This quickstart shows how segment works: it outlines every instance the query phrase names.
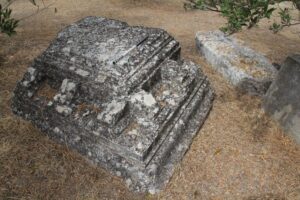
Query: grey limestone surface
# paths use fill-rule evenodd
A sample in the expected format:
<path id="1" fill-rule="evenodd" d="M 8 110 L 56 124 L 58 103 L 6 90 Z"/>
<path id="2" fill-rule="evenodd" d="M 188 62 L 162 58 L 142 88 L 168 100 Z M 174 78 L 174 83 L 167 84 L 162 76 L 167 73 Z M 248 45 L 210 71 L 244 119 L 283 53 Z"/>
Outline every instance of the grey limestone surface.
<path id="1" fill-rule="evenodd" d="M 161 190 L 169 180 L 176 165 L 182 158 L 195 136 L 207 117 L 212 105 L 214 93 L 207 78 L 202 72 L 198 66 L 191 62 L 180 59 L 180 44 L 164 30 L 137 26 L 132 26 L 120 21 L 98 17 L 87 17 L 65 28 L 42 54 L 35 59 L 15 89 L 12 105 L 13 112 L 31 122 L 50 137 L 63 144 L 67 144 L 70 148 L 76 150 L 94 163 L 105 168 L 114 174 L 122 177 L 130 189 L 139 192 L 147 192 L 155 193 Z"/>
<path id="2" fill-rule="evenodd" d="M 296 142 L 300 144 L 300 54 L 296 54 L 288 57 L 285 61 L 279 72 L 277 77 L 270 87 L 264 98 L 263 106 L 266 112 L 273 118 L 280 123 L 284 130 L 288 133 L 294 138 Z"/>
<path id="3" fill-rule="evenodd" d="M 196 44 L 199 51 L 211 65 L 214 69 L 223 75 L 229 82 L 235 86 L 241 91 L 247 93 L 251 95 L 256 95 L 261 96 L 265 94 L 272 81 L 273 81 L 277 73 L 276 68 L 262 55 L 256 52 L 252 49 L 243 45 L 236 39 L 232 37 L 226 36 L 223 32 L 219 31 L 211 31 L 209 32 L 198 32 L 196 35 Z"/>

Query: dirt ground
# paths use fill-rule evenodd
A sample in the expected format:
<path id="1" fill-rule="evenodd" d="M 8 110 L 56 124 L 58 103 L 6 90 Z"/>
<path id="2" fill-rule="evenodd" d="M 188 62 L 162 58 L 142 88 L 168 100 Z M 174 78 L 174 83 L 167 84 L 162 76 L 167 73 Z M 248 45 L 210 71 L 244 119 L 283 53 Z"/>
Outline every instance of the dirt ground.
<path id="1" fill-rule="evenodd" d="M 24 0 L 19 0 L 14 5 L 16 18 L 25 18 L 20 24 L 17 35 L 10 38 L 0 35 L 0 195 L 0 199 L 187 199 L 300 199 L 300 148 L 287 136 L 281 131 L 279 127 L 266 116 L 260 108 L 261 102 L 258 98 L 240 94 L 233 89 L 220 75 L 212 70 L 198 54 L 195 47 L 194 36 L 198 30 L 215 30 L 223 24 L 224 20 L 216 13 L 204 11 L 184 11 L 181 0 L 44 0 L 45 4 L 51 6 L 33 17 L 26 18 L 37 10 Z M 141 25 L 164 28 L 170 33 L 181 43 L 183 57 L 190 59 L 199 64 L 211 81 L 217 95 L 210 116 L 197 136 L 183 160 L 178 166 L 170 182 L 162 193 L 157 195 L 137 194 L 130 192 L 120 178 L 114 177 L 101 168 L 92 166 L 79 155 L 71 151 L 65 146 L 57 145 L 30 124 L 12 115 L 9 105 L 14 87 L 34 58 L 44 50 L 55 37 L 58 31 L 67 25 L 83 17 L 92 15 L 108 17 L 123 20 L 132 25 Z M 287 55 L 300 51 L 300 31 L 299 26 L 286 29 L 276 35 L 272 34 L 268 29 L 267 20 L 254 29 L 236 34 L 238 38 L 242 39 L 246 44 L 263 53 L 273 62 L 281 63 Z"/>

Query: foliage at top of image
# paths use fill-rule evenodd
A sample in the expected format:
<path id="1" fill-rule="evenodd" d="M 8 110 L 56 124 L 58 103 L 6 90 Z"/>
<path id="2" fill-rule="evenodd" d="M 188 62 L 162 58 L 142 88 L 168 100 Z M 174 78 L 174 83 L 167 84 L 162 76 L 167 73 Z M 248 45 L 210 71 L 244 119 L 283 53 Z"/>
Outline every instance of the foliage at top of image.
<path id="1" fill-rule="evenodd" d="M 198 9 L 211 11 L 218 12 L 227 19 L 227 23 L 223 27 L 219 28 L 224 32 L 230 34 L 240 31 L 243 27 L 247 27 L 249 29 L 257 25 L 260 20 L 265 18 L 269 19 L 275 10 L 279 9 L 278 13 L 281 20 L 280 24 L 275 22 L 270 26 L 270 30 L 276 33 L 285 27 L 293 25 L 300 25 L 300 19 L 292 19 L 288 8 L 275 8 L 274 4 L 282 2 L 284 0 L 187 0 L 184 4 L 185 9 Z M 15 30 L 18 25 L 19 20 L 15 19 L 11 16 L 12 10 L 8 7 L 17 0 L 2 0 L 5 2 L 0 5 L 0 33 L 10 36 L 16 33 Z M 293 2 L 296 9 L 300 10 L 300 0 L 288 0 L 286 1 Z M 38 7 L 36 0 L 28 0 L 29 2 Z M 44 5 L 45 8 L 48 8 L 49 6 Z"/>
<path id="2" fill-rule="evenodd" d="M 8 7 L 16 0 L 5 0 L 3 4 L 0 3 L 0 33 L 7 34 L 5 35 L 11 36 L 16 33 L 15 28 L 18 26 L 19 20 L 14 19 L 11 15 L 13 10 Z M 37 5 L 35 0 L 27 0 L 31 3 L 36 6 Z"/>
<path id="3" fill-rule="evenodd" d="M 230 34 L 234 33 L 240 30 L 244 27 L 246 27 L 249 29 L 258 24 L 261 19 L 268 18 L 268 20 L 276 9 L 273 4 L 282 2 L 282 0 L 278 0 L 274 1 L 270 0 L 189 0 L 183 5 L 187 9 L 196 9 L 207 10 L 211 11 L 218 12 L 227 19 L 227 24 L 219 29 L 224 32 Z M 292 24 L 291 22 L 292 18 L 289 12 L 289 8 L 281 9 L 280 7 L 279 15 L 281 19 L 281 24 L 275 23 L 269 28 L 275 33 L 282 29 L 283 27 L 288 26 L 299 24 L 299 23 Z M 300 11 L 300 0 L 291 0 L 295 6 Z"/>

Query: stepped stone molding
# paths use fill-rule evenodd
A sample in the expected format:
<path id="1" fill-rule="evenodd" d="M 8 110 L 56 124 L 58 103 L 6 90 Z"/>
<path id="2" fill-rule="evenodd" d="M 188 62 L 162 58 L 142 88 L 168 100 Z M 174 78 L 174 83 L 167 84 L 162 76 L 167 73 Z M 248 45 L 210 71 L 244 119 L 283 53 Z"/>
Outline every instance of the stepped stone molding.
<path id="1" fill-rule="evenodd" d="M 130 26 L 124 22 L 98 17 L 87 17 L 65 28 L 42 54 L 36 58 L 15 89 L 12 106 L 14 113 L 30 121 L 51 138 L 77 151 L 95 164 L 105 168 L 114 174 L 123 178 L 130 189 L 139 192 L 147 192 L 155 193 L 161 190 L 169 180 L 175 167 L 179 162 L 207 117 L 212 105 L 214 93 L 207 78 L 196 64 L 180 59 L 180 44 L 164 30 L 137 26 Z"/>

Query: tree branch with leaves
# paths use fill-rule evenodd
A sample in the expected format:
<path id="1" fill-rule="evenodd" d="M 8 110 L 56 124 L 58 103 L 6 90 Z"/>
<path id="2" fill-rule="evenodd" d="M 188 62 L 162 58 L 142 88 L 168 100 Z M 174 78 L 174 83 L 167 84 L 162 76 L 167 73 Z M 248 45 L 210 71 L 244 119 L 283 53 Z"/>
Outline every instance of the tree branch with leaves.
<path id="1" fill-rule="evenodd" d="M 24 18 L 19 20 L 15 19 L 11 16 L 12 12 L 12 10 L 13 9 L 9 8 L 16 0 L 5 0 L 4 2 L 0 3 L 0 33 L 5 34 L 9 36 L 11 36 L 17 32 L 15 30 L 18 25 L 19 21 L 24 19 Z M 36 2 L 36 0 L 28 0 L 31 4 L 37 7 L 39 12 L 39 7 Z M 45 5 L 43 0 L 41 0 L 44 6 L 44 8 L 48 8 Z"/>
<path id="2" fill-rule="evenodd" d="M 270 19 L 270 18 L 275 10 L 274 4 L 282 2 L 281 0 L 273 1 L 275 0 L 188 0 L 184 5 L 185 9 L 198 9 L 211 11 L 218 12 L 227 19 L 227 23 L 223 27 L 219 28 L 224 32 L 231 34 L 236 32 L 240 30 L 244 27 L 247 27 L 249 29 L 257 25 L 260 20 L 266 18 Z M 297 25 L 300 23 L 291 23 L 292 18 L 289 12 L 289 9 L 285 8 L 286 9 L 280 9 L 279 14 L 281 20 L 281 24 L 275 23 L 269 28 L 276 33 L 284 27 L 293 25 Z M 300 0 L 290 0 L 299 11 L 300 9 Z"/>

